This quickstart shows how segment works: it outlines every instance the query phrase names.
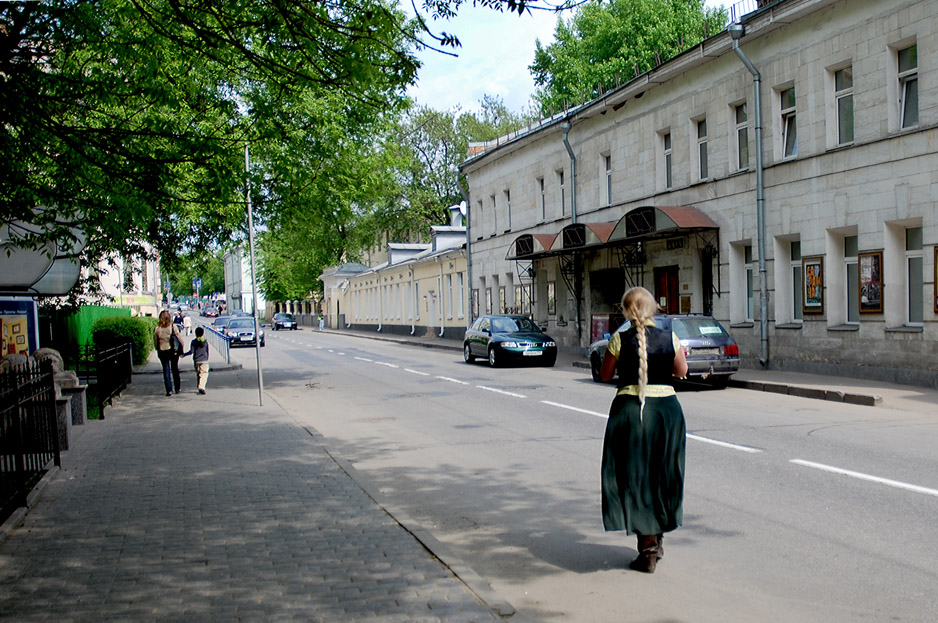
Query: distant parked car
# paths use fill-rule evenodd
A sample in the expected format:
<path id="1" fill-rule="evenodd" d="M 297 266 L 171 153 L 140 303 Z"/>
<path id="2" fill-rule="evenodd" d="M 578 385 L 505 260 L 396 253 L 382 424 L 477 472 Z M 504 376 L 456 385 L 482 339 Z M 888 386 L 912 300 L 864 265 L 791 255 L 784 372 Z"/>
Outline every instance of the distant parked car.
<path id="1" fill-rule="evenodd" d="M 710 316 L 697 314 L 685 315 L 656 315 L 655 320 L 658 328 L 673 331 L 680 341 L 684 350 L 688 364 L 688 379 L 704 381 L 718 387 L 725 387 L 731 375 L 738 371 L 740 361 L 738 346 L 732 337 L 719 322 Z M 608 341 L 607 337 L 590 344 L 589 352 L 591 373 L 594 381 L 601 382 L 600 371 Z M 627 321 L 616 330 L 619 332 L 628 331 L 631 322 Z"/>
<path id="2" fill-rule="evenodd" d="M 225 328 L 225 334 L 229 338 L 231 346 L 240 345 L 256 345 L 258 342 L 258 336 L 255 336 L 255 322 L 254 318 L 248 317 L 232 317 Z M 265 334 L 258 322 L 259 341 L 261 347 L 265 347 Z"/>
<path id="3" fill-rule="evenodd" d="M 218 316 L 212 324 L 212 326 L 215 330 L 223 333 L 228 323 L 232 318 L 229 316 Z"/>
<path id="4" fill-rule="evenodd" d="M 487 359 L 490 366 L 496 367 L 510 361 L 521 362 L 532 362 L 548 366 L 554 366 L 557 355 L 557 346 L 555 341 L 526 316 L 512 315 L 486 315 L 478 318 L 466 332 L 463 349 L 465 362 L 472 363 L 477 357 Z"/>
<path id="5" fill-rule="evenodd" d="M 276 313 L 273 319 L 273 326 L 274 330 L 286 329 L 293 330 L 297 330 L 298 325 L 293 314 L 287 313 Z"/>

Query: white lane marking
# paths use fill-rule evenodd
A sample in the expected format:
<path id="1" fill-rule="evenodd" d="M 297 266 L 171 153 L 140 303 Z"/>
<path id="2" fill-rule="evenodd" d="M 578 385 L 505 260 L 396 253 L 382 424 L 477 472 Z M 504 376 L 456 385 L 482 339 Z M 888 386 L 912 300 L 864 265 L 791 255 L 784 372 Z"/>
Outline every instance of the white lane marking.
<path id="1" fill-rule="evenodd" d="M 399 368 L 399 366 L 391 363 L 383 362 L 375 361 L 377 362 L 373 362 L 377 365 L 380 365 L 392 368 Z"/>
<path id="2" fill-rule="evenodd" d="M 694 434 L 686 434 L 687 438 L 702 442 L 743 452 L 750 453 L 762 453 L 761 449 L 745 446 L 730 443 L 699 436 Z"/>
<path id="3" fill-rule="evenodd" d="M 591 411 L 584 409 L 562 404 L 544 400 L 540 401 L 545 404 L 559 408 L 573 411 L 606 419 L 608 418 L 608 414 Z"/>
<path id="4" fill-rule="evenodd" d="M 404 371 L 415 374 L 423 376 L 430 376 L 430 374 L 425 372 L 415 370 L 407 368 L 405 368 Z"/>
<path id="5" fill-rule="evenodd" d="M 448 377 L 440 376 L 435 377 L 435 378 L 455 383 L 463 385 L 469 385 L 469 383 L 464 381 Z"/>
<path id="6" fill-rule="evenodd" d="M 510 396 L 520 398 L 526 398 L 526 396 L 519 394 L 498 389 L 480 385 L 476 385 L 477 388 L 492 392 Z"/>
<path id="7" fill-rule="evenodd" d="M 356 356 L 355 355 L 354 359 L 371 363 L 374 363 L 374 361 L 370 359 Z"/>
<path id="8" fill-rule="evenodd" d="M 848 476 L 862 480 L 933 496 L 938 496 L 938 490 L 928 488 L 857 472 L 799 459 L 791 459 L 791 463 L 837 474 Z"/>

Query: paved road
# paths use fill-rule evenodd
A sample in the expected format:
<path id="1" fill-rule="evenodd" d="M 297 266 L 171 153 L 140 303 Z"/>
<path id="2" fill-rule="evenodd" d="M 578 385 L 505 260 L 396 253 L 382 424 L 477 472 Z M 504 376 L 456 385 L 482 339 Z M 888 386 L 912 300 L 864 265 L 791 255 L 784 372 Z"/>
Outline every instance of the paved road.
<path id="1" fill-rule="evenodd" d="M 206 397 L 195 394 L 192 372 L 183 375 L 184 391 L 175 397 L 164 397 L 160 375 L 135 375 L 133 387 L 102 421 L 90 423 L 21 525 L 0 547 L 0 619 L 20 622 L 155 621 L 489 622 L 499 620 L 493 608 L 512 611 L 467 569 L 465 574 L 489 605 L 453 573 L 460 561 L 445 565 L 368 494 L 333 459 L 314 432 L 303 428 L 271 401 L 259 408 L 253 371 L 213 372 Z M 433 546 L 432 536 L 417 533 Z"/>

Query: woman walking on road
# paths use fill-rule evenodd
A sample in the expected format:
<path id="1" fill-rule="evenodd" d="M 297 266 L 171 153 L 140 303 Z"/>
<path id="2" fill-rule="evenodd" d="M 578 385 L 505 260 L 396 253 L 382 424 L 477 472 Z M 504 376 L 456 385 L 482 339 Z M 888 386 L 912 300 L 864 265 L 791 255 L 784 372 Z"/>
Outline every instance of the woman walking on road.
<path id="1" fill-rule="evenodd" d="M 625 530 L 629 534 L 636 533 L 639 556 L 628 565 L 632 569 L 652 574 L 663 555 L 662 534 L 676 529 L 684 521 L 682 511 L 686 434 L 684 416 L 673 387 L 673 377 L 685 377 L 688 364 L 679 341 L 670 330 L 657 329 L 654 319 L 658 306 L 650 292 L 639 286 L 626 291 L 622 299 L 623 313 L 632 322 L 628 330 L 616 333 L 610 338 L 601 370 L 602 379 L 609 382 L 618 371 L 618 392 L 612 403 L 605 433 L 602 464 L 602 512 L 605 531 Z"/>
<path id="2" fill-rule="evenodd" d="M 173 396 L 173 389 L 177 395 L 180 390 L 180 376 L 178 367 L 179 351 L 175 348 L 173 337 L 177 338 L 179 345 L 182 344 L 180 330 L 172 320 L 170 313 L 165 310 L 160 313 L 158 323 L 154 330 L 154 344 L 157 350 L 158 357 L 161 362 L 165 387 L 167 396 Z"/>

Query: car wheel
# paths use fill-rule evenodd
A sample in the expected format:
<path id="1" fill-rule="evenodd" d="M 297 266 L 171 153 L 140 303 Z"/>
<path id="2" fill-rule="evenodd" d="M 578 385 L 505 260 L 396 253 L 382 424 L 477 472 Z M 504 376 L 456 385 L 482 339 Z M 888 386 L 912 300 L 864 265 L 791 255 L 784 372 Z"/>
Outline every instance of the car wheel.
<path id="1" fill-rule="evenodd" d="M 554 355 L 550 356 L 544 361 L 544 365 L 547 367 L 552 367 L 555 365 L 557 357 L 555 353 Z"/>
<path id="2" fill-rule="evenodd" d="M 471 352 L 470 345 L 467 343 L 465 343 L 463 348 L 464 360 L 467 363 L 473 363 L 475 360 L 475 356 Z"/>
<path id="3" fill-rule="evenodd" d="M 595 355 L 591 356 L 590 365 L 592 378 L 594 382 L 601 383 L 602 380 L 600 372 L 601 371 L 602 363 L 599 357 Z"/>
<path id="4" fill-rule="evenodd" d="M 494 347 L 489 349 L 488 355 L 488 359 L 490 367 L 494 368 L 498 367 L 499 362 L 496 350 Z"/>
<path id="5" fill-rule="evenodd" d="M 714 388 L 719 389 L 723 389 L 727 387 L 730 379 L 730 375 L 713 375 L 709 380 L 709 384 Z"/>

